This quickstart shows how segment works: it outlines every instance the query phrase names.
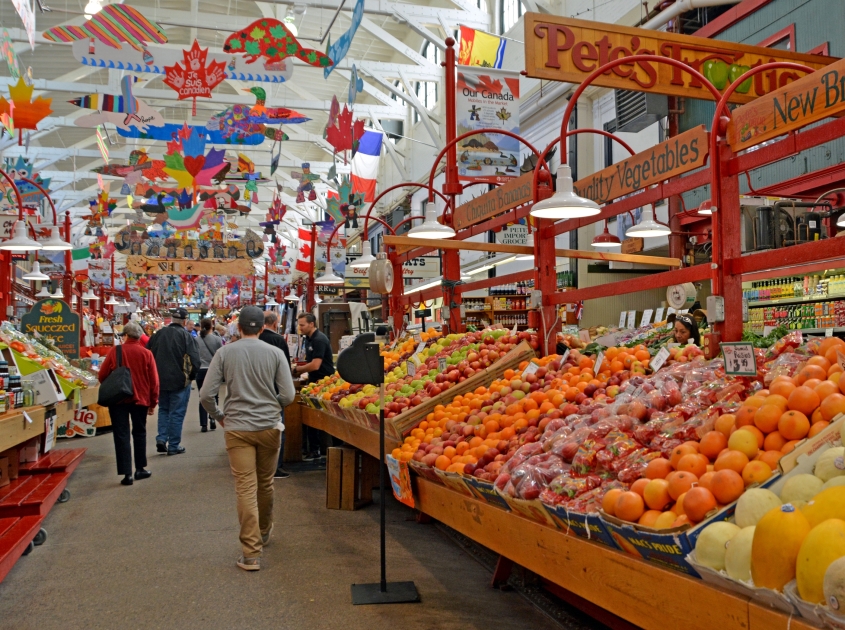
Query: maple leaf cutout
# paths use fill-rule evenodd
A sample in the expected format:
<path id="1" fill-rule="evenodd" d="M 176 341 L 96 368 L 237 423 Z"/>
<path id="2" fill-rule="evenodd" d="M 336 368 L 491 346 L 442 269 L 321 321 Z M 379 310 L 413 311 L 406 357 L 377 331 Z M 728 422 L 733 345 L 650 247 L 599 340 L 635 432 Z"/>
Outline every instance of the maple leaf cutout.
<path id="1" fill-rule="evenodd" d="M 0 97 L 0 115 L 4 115 L 13 119 L 15 128 L 20 129 L 35 130 L 38 123 L 52 112 L 51 105 L 52 99 L 40 97 L 32 98 L 34 86 L 28 86 L 24 81 L 23 77 L 19 77 L 18 82 L 13 86 L 9 88 L 9 101 L 4 97 Z"/>
<path id="2" fill-rule="evenodd" d="M 353 123 L 352 118 L 354 113 L 344 105 L 341 111 L 337 116 L 336 120 L 336 124 L 329 125 L 326 130 L 326 139 L 332 146 L 336 152 L 340 152 L 348 150 L 352 150 L 357 146 L 357 142 L 363 134 L 364 130 L 364 121 L 360 120 Z"/>

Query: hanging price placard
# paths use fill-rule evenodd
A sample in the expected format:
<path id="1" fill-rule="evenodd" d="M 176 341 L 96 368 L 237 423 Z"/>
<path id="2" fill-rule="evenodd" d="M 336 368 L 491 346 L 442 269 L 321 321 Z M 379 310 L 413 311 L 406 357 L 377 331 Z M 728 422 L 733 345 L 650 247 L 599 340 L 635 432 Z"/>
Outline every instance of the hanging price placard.
<path id="1" fill-rule="evenodd" d="M 640 325 L 642 327 L 650 324 L 653 312 L 653 309 L 646 309 L 643 314 Z"/>
<path id="2" fill-rule="evenodd" d="M 650 367 L 652 368 L 653 372 L 657 372 L 665 363 L 668 358 L 669 358 L 670 354 L 669 350 L 664 346 L 655 356 L 650 363 Z"/>
<path id="3" fill-rule="evenodd" d="M 530 374 L 534 374 L 538 370 L 540 366 L 537 364 L 532 362 L 527 366 L 522 374 L 522 378 Z"/>
<path id="4" fill-rule="evenodd" d="M 624 328 L 626 324 L 627 315 L 627 311 L 622 311 L 620 314 L 619 322 L 618 327 L 620 328 Z"/>
<path id="5" fill-rule="evenodd" d="M 661 307 L 657 309 L 655 319 L 656 322 L 661 322 L 662 320 L 663 322 L 665 309 Z"/>
<path id="6" fill-rule="evenodd" d="M 746 376 L 756 376 L 757 372 L 756 358 L 754 353 L 754 349 L 752 343 L 738 342 L 723 342 L 721 345 L 725 360 L 725 371 L 727 375 Z"/>

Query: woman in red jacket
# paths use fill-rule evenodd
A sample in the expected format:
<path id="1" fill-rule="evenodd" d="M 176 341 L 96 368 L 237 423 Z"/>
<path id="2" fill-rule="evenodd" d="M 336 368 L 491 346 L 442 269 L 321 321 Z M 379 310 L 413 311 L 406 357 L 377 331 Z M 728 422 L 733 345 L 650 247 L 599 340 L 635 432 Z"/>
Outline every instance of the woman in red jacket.
<path id="1" fill-rule="evenodd" d="M 146 416 L 152 415 L 158 403 L 159 393 L 159 382 L 156 365 L 153 354 L 138 342 L 144 331 L 136 322 L 129 322 L 124 327 L 125 342 L 120 346 L 122 355 L 122 364 L 130 369 L 134 395 L 118 404 L 108 407 L 111 418 L 116 455 L 118 474 L 123 476 L 122 485 L 132 485 L 132 454 L 130 440 L 130 416 L 132 423 L 132 438 L 135 450 L 134 456 L 135 468 L 134 479 L 141 480 L 151 477 L 151 472 L 145 469 L 147 464 L 146 447 Z M 117 367 L 115 347 L 109 353 L 100 368 L 99 379 L 101 383 Z"/>

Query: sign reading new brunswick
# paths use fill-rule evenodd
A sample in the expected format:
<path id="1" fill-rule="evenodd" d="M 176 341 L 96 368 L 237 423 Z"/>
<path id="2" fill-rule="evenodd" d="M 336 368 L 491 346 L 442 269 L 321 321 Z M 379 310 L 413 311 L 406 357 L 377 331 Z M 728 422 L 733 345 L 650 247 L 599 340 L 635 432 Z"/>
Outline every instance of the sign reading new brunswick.
<path id="1" fill-rule="evenodd" d="M 808 75 L 778 90 L 733 111 L 727 130 L 727 140 L 734 152 L 782 135 L 845 110 L 845 60 L 841 60 L 821 70 Z"/>
<path id="2" fill-rule="evenodd" d="M 29 334 L 37 332 L 42 336 L 51 338 L 55 341 L 55 345 L 67 358 L 78 358 L 80 342 L 80 320 L 79 315 L 73 312 L 71 308 L 65 301 L 49 298 L 35 303 L 29 313 L 24 314 L 21 319 L 22 332 Z"/>
<path id="3" fill-rule="evenodd" d="M 774 61 L 796 62 L 818 70 L 836 60 L 829 57 L 797 53 L 685 35 L 674 34 L 528 12 L 525 16 L 525 65 L 528 77 L 576 83 L 580 83 L 592 72 L 609 61 L 634 55 L 656 55 L 681 61 L 703 74 L 720 92 L 750 68 Z M 599 86 L 711 100 L 713 95 L 702 83 L 683 70 L 665 63 L 641 61 L 617 66 L 594 80 L 592 84 Z M 802 73 L 785 68 L 757 74 L 742 84 L 729 101 L 745 104 L 802 77 Z"/>

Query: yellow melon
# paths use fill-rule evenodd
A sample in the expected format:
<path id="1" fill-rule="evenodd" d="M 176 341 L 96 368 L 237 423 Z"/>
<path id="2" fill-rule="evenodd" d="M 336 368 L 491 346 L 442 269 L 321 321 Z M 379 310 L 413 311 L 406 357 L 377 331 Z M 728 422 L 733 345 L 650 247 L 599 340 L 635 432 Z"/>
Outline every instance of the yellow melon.
<path id="1" fill-rule="evenodd" d="M 824 481 L 811 474 L 799 474 L 786 480 L 780 492 L 780 497 L 783 503 L 792 503 L 796 501 L 802 501 L 806 502 L 812 499 L 822 488 Z"/>
<path id="2" fill-rule="evenodd" d="M 845 521 L 836 518 L 826 520 L 811 529 L 803 541 L 798 556 L 796 566 L 796 581 L 799 595 L 804 600 L 811 603 L 820 603 L 824 601 L 824 579 L 826 571 L 832 562 L 845 556 Z"/>
<path id="3" fill-rule="evenodd" d="M 845 447 L 836 447 L 827 450 L 819 456 L 814 469 L 814 475 L 819 478 L 824 482 L 839 476 L 845 476 Z"/>
<path id="4" fill-rule="evenodd" d="M 752 545 L 754 534 L 756 527 L 750 526 L 742 529 L 729 541 L 725 557 L 725 569 L 729 576 L 736 580 L 748 581 L 751 580 L 751 561 Z"/>
<path id="5" fill-rule="evenodd" d="M 749 488 L 738 499 L 735 511 L 735 520 L 737 525 L 741 528 L 745 528 L 756 525 L 760 518 L 772 509 L 782 506 L 782 502 L 778 496 L 773 492 L 769 490 L 760 488 Z"/>
<path id="6" fill-rule="evenodd" d="M 840 613 L 845 612 L 845 558 L 839 558 L 830 564 L 825 574 L 823 587 L 825 602 L 831 610 Z"/>
<path id="7" fill-rule="evenodd" d="M 795 578 L 797 558 L 802 544 L 811 528 L 805 516 L 791 504 L 785 504 L 779 508 L 775 508 L 762 517 L 756 527 L 753 537 L 751 571 L 754 585 L 780 591 L 790 581 Z"/>
<path id="8" fill-rule="evenodd" d="M 811 527 L 815 527 L 826 520 L 836 518 L 845 519 L 845 486 L 836 486 L 823 491 L 818 494 L 810 501 L 805 505 L 800 508 L 804 515 L 806 516 Z"/>
<path id="9" fill-rule="evenodd" d="M 701 564 L 719 571 L 725 569 L 725 556 L 728 542 L 742 530 L 732 523 L 724 521 L 713 523 L 705 528 L 698 537 L 695 548 L 696 560 Z"/>

